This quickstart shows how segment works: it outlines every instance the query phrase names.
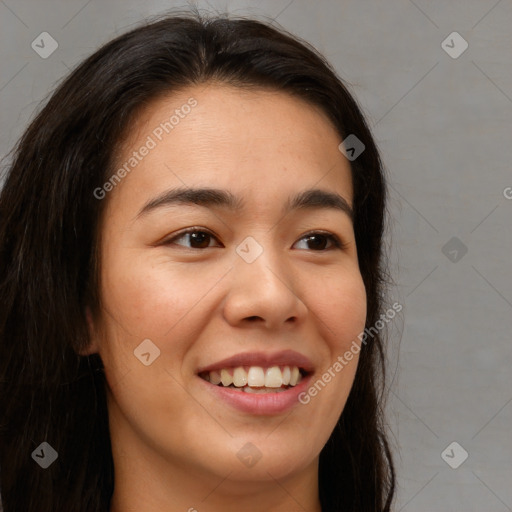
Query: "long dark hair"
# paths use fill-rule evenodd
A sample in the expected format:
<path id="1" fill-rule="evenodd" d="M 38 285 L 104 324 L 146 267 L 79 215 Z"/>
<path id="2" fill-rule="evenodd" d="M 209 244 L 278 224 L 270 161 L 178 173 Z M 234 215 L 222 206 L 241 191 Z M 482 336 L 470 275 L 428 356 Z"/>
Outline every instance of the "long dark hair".
<path id="1" fill-rule="evenodd" d="M 111 41 L 88 58 L 65 79 L 27 129 L 15 148 L 0 198 L 0 490 L 5 512 L 107 512 L 113 490 L 114 478 L 102 362 L 97 354 L 86 357 L 77 354 L 89 344 L 85 308 L 98 309 L 98 243 L 105 200 L 100 202 L 92 193 L 112 176 L 115 150 L 140 108 L 161 95 L 213 80 L 241 87 L 265 88 L 286 92 L 318 106 L 329 116 L 342 139 L 353 133 L 366 145 L 363 153 L 351 163 L 354 187 L 354 225 L 360 269 L 367 292 L 367 327 L 374 326 L 382 311 L 386 277 L 382 247 L 385 212 L 385 185 L 379 153 L 361 111 L 337 74 L 311 46 L 282 30 L 255 20 L 203 16 L 192 12 L 155 19 Z M 378 333 L 362 345 L 355 381 L 342 414 L 320 456 L 319 485 L 322 511 L 389 512 L 395 491 L 395 473 L 383 418 L 385 363 L 383 340 Z M 45 440 L 58 452 L 58 461 L 45 470 L 33 461 L 32 453 Z"/>

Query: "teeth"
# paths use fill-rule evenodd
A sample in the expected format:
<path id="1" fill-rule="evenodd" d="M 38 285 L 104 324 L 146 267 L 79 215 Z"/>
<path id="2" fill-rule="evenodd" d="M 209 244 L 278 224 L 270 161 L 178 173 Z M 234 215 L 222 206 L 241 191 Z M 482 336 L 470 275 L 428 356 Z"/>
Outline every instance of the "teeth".
<path id="1" fill-rule="evenodd" d="M 289 366 L 285 366 L 282 373 L 283 385 L 289 385 L 290 383 L 291 371 Z"/>
<path id="2" fill-rule="evenodd" d="M 291 371 L 290 384 L 291 386 L 295 386 L 298 383 L 300 374 L 299 370 L 297 367 L 293 367 Z"/>
<path id="3" fill-rule="evenodd" d="M 279 367 L 275 366 L 267 369 L 265 377 L 265 387 L 270 388 L 278 388 L 282 386 L 283 382 L 282 375 L 281 371 Z"/>
<path id="4" fill-rule="evenodd" d="M 302 377 L 298 367 L 294 366 L 286 366 L 282 367 L 276 366 L 266 368 L 255 366 L 249 367 L 237 367 L 233 369 L 224 369 L 209 372 L 203 377 L 208 381 L 214 385 L 222 384 L 223 387 L 243 388 L 243 391 L 250 393 L 261 393 L 287 390 L 287 385 L 291 387 L 296 385 L 301 381 Z"/>
<path id="5" fill-rule="evenodd" d="M 221 383 L 221 375 L 219 372 L 215 371 L 211 371 L 210 373 L 209 371 L 210 382 L 215 385 L 217 385 Z"/>
<path id="6" fill-rule="evenodd" d="M 233 383 L 233 379 L 228 370 L 224 369 L 222 369 L 221 372 L 221 379 L 222 385 L 226 387 L 232 384 Z"/>
<path id="7" fill-rule="evenodd" d="M 237 387 L 243 387 L 247 385 L 248 379 L 247 373 L 245 371 L 242 367 L 238 367 L 234 370 L 233 379 L 233 384 Z"/>
<path id="8" fill-rule="evenodd" d="M 248 374 L 248 385 L 255 387 L 261 387 L 265 386 L 265 375 L 262 367 L 250 367 Z"/>

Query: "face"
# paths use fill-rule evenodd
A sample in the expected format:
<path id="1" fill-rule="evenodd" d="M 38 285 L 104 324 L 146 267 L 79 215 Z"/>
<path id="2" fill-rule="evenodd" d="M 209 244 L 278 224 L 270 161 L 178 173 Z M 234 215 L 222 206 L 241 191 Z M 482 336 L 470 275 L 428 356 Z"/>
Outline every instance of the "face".
<path id="1" fill-rule="evenodd" d="M 226 477 L 243 483 L 317 474 L 318 455 L 330 435 L 344 407 L 356 373 L 358 354 L 338 372 L 332 369 L 365 327 L 366 295 L 358 265 L 356 245 L 350 213 L 353 197 L 350 164 L 337 147 L 342 140 L 322 111 L 280 92 L 242 90 L 223 85 L 202 85 L 153 102 L 139 116 L 117 156 L 118 178 L 105 188 L 107 205 L 101 235 L 101 313 L 92 320 L 93 341 L 89 352 L 99 352 L 105 365 L 111 433 L 116 471 L 122 460 L 136 460 L 160 472 L 186 472 L 199 480 L 217 482 Z M 308 402 L 306 393 L 331 368 L 332 375 Z"/>

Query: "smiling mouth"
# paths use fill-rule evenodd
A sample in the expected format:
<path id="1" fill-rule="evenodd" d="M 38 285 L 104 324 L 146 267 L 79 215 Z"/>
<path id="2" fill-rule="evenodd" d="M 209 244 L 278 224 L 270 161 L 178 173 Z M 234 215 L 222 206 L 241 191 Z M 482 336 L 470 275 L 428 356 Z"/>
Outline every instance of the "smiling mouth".
<path id="1" fill-rule="evenodd" d="M 240 392 L 259 394 L 268 393 L 277 393 L 285 391 L 294 387 L 309 373 L 305 370 L 296 366 L 274 366 L 270 367 L 252 366 L 239 366 L 239 367 L 201 372 L 198 376 L 215 386 L 234 389 Z"/>

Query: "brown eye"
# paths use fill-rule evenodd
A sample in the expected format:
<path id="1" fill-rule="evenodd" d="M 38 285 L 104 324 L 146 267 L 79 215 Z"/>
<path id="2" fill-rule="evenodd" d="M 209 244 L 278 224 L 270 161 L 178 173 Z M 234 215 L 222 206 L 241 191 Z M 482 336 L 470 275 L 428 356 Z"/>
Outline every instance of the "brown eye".
<path id="1" fill-rule="evenodd" d="M 315 233 L 310 233 L 301 238 L 301 241 L 306 239 L 306 244 L 308 245 L 307 249 L 318 251 L 324 251 L 329 250 L 335 248 L 342 248 L 342 244 L 336 236 L 330 233 L 314 232 Z M 328 246 L 330 241 L 331 246 Z"/>
<path id="2" fill-rule="evenodd" d="M 210 243 L 213 237 L 215 238 L 211 233 L 204 231 L 196 229 L 191 229 L 182 232 L 165 243 L 165 245 L 170 245 L 174 244 L 179 245 L 184 245 L 176 242 L 179 240 L 188 238 L 190 245 L 186 248 L 197 249 L 203 249 L 211 247 Z"/>

